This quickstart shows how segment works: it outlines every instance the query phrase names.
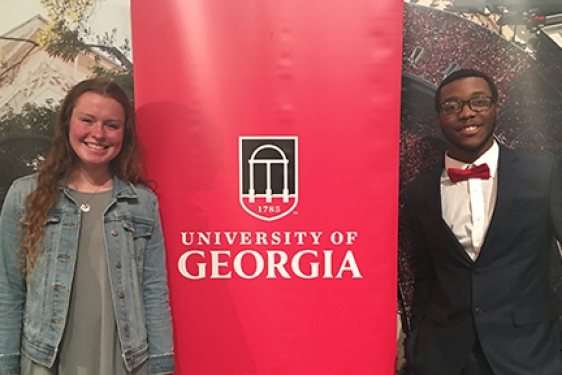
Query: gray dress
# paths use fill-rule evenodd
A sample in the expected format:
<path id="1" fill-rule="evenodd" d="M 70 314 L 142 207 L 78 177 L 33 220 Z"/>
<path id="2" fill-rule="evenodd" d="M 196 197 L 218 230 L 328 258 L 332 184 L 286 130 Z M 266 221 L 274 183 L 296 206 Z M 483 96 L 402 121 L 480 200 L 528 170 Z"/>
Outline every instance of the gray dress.
<path id="1" fill-rule="evenodd" d="M 106 248 L 103 230 L 103 215 L 113 191 L 109 190 L 92 194 L 72 191 L 72 195 L 78 203 L 89 202 L 91 210 L 82 214 L 78 252 L 67 320 L 57 359 L 51 369 L 35 363 L 22 355 L 22 375 L 97 375 L 101 374 L 124 375 L 147 375 L 147 367 L 145 363 L 131 372 L 126 370 L 121 353 L 121 349 L 117 331 L 107 264 Z"/>

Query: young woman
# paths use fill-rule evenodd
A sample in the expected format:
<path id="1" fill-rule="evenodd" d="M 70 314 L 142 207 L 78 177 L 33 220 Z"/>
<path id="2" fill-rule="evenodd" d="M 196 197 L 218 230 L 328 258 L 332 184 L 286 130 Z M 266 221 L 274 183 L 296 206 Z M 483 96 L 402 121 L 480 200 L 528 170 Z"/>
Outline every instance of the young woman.
<path id="1" fill-rule="evenodd" d="M 171 319 L 169 305 L 165 263 L 165 252 L 156 196 L 146 186 L 146 181 L 142 176 L 133 109 L 123 90 L 115 83 L 97 79 L 82 81 L 71 89 L 62 103 L 57 119 L 52 149 L 39 173 L 16 180 L 8 191 L 0 216 L 0 374 L 35 375 L 168 374 L 174 371 Z"/>

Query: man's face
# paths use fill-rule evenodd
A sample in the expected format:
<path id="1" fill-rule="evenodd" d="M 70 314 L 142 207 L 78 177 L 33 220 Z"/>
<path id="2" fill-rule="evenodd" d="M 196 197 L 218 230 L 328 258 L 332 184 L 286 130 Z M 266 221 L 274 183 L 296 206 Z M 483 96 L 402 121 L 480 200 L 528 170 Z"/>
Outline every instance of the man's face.
<path id="1" fill-rule="evenodd" d="M 472 110 L 466 102 L 458 113 L 445 114 L 439 111 L 438 120 L 442 131 L 449 144 L 448 155 L 455 159 L 469 163 L 473 162 L 488 150 L 493 145 L 493 139 L 492 135 L 495 127 L 498 110 L 496 104 L 492 103 L 491 107 L 479 112 Z M 442 87 L 440 95 L 440 103 L 458 99 L 465 101 L 472 98 L 487 97 L 491 97 L 492 94 L 487 82 L 483 78 L 477 77 L 466 77 L 454 81 Z"/>

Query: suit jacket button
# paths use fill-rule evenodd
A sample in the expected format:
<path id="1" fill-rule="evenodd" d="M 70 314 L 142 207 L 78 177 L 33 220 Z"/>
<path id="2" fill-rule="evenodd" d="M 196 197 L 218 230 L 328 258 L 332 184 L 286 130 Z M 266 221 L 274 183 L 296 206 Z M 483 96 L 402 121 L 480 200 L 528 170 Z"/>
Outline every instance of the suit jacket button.
<path id="1" fill-rule="evenodd" d="M 483 271 L 479 268 L 474 268 L 473 273 L 475 275 L 480 275 L 482 272 Z"/>
<path id="2" fill-rule="evenodd" d="M 480 308 L 478 307 L 474 309 L 475 316 L 476 315 L 481 315 L 483 312 L 484 311 Z"/>

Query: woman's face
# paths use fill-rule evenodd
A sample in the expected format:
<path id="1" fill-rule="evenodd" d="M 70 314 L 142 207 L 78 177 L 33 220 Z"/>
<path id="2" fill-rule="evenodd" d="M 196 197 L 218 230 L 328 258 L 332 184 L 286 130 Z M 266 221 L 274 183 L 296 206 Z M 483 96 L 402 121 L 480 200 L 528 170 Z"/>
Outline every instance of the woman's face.
<path id="1" fill-rule="evenodd" d="M 92 92 L 86 92 L 79 97 L 70 117 L 69 139 L 70 145 L 81 161 L 81 167 L 89 168 L 108 168 L 108 163 L 118 155 L 122 146 L 125 122 L 125 115 L 124 110 L 120 103 L 113 99 L 102 96 Z"/>

